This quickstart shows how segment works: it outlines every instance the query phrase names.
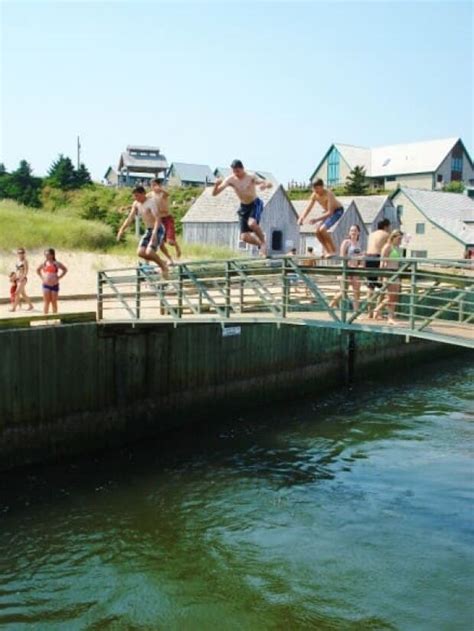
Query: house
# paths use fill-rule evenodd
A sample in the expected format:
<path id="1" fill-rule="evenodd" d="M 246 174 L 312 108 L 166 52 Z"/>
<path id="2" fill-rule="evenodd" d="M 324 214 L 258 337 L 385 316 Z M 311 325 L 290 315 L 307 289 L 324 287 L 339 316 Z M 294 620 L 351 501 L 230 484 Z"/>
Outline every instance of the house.
<path id="1" fill-rule="evenodd" d="M 164 179 L 165 174 L 168 169 L 168 164 L 165 157 L 160 151 L 159 147 L 141 146 L 129 145 L 121 155 L 119 160 L 118 171 L 118 186 L 126 186 L 149 185 L 152 179 Z"/>
<path id="2" fill-rule="evenodd" d="M 273 174 L 269 172 L 260 170 L 248 169 L 248 171 L 255 174 L 262 179 L 270 181 L 275 185 L 278 185 L 279 183 Z M 214 176 L 217 178 L 225 178 L 232 175 L 232 169 L 229 167 L 217 167 L 214 171 Z"/>
<path id="3" fill-rule="evenodd" d="M 118 186 L 118 174 L 112 166 L 109 166 L 104 176 L 104 181 L 107 186 Z"/>
<path id="4" fill-rule="evenodd" d="M 465 195 L 461 194 L 413 189 L 403 187 L 397 191 L 392 200 L 402 221 L 402 228 L 405 234 L 407 243 L 407 256 L 412 257 L 443 259 L 462 259 L 474 251 L 474 201 Z"/>
<path id="5" fill-rule="evenodd" d="M 254 254 L 254 248 L 245 243 L 240 241 L 240 232 L 237 213 L 240 203 L 239 199 L 231 187 L 226 188 L 219 196 L 212 197 L 212 188 L 208 187 L 197 199 L 182 219 L 183 233 L 183 238 L 186 243 L 195 243 L 226 247 L 232 250 L 246 250 Z M 299 231 L 296 212 L 284 189 L 281 184 L 259 192 L 259 196 L 265 205 L 260 225 L 266 236 L 269 254 L 284 254 L 292 248 L 299 246 Z"/>
<path id="6" fill-rule="evenodd" d="M 377 228 L 377 223 L 383 219 L 390 219 L 392 229 L 397 229 L 401 226 L 397 215 L 395 207 L 389 195 L 368 195 L 366 196 L 336 196 L 346 209 L 353 200 L 356 205 L 365 227 L 369 233 Z"/>
<path id="7" fill-rule="evenodd" d="M 333 226 L 329 230 L 336 247 L 337 254 L 338 253 L 342 242 L 348 236 L 349 230 L 351 225 L 359 225 L 361 229 L 360 239 L 362 251 L 366 251 L 368 233 L 367 229 L 355 202 L 351 200 L 346 204 L 344 204 L 344 213 L 340 220 Z M 323 213 L 323 209 L 317 204 L 313 208 L 306 219 L 305 224 L 300 227 L 300 237 L 299 254 L 305 254 L 308 247 L 313 247 L 316 255 L 322 255 L 322 247 L 315 235 L 315 225 L 309 224 L 310 220 L 319 216 Z M 293 200 L 293 204 L 298 216 L 302 214 L 309 202 L 309 199 L 305 200 Z M 342 198 L 338 198 L 342 202 Z"/>
<path id="8" fill-rule="evenodd" d="M 364 167 L 367 178 L 372 187 L 389 190 L 404 186 L 422 189 L 441 189 L 443 185 L 453 181 L 463 181 L 466 185 L 474 184 L 474 173 L 472 160 L 460 138 L 449 138 L 429 141 L 372 148 L 361 147 L 337 143 L 332 145 L 319 163 L 311 176 L 311 182 L 321 177 L 328 186 L 344 185 L 351 170 L 356 166 Z"/>
<path id="9" fill-rule="evenodd" d="M 167 181 L 170 186 L 205 186 L 215 181 L 215 178 L 209 166 L 207 165 L 173 162 L 170 167 L 166 175 Z"/>

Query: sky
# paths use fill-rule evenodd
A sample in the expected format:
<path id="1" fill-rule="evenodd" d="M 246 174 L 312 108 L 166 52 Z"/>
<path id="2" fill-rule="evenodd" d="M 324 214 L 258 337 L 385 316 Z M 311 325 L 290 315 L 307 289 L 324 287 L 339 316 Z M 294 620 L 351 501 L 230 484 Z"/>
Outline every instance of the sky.
<path id="1" fill-rule="evenodd" d="M 271 171 L 285 185 L 289 180 L 306 181 L 332 142 L 371 146 L 459 136 L 473 153 L 473 4 L 469 2 L 355 2 L 224 2 L 170 2 L 129 0 L 100 2 L 0 0 L 1 69 L 0 98 L 0 160 L 11 171 L 22 158 L 29 161 L 37 175 L 44 175 L 60 152 L 75 159 L 77 135 L 81 138 L 82 158 L 96 180 L 102 179 L 109 165 L 116 167 L 120 154 L 129 143 L 158 146 L 170 162 L 174 161 L 226 166 L 237 156 L 250 168 Z"/>

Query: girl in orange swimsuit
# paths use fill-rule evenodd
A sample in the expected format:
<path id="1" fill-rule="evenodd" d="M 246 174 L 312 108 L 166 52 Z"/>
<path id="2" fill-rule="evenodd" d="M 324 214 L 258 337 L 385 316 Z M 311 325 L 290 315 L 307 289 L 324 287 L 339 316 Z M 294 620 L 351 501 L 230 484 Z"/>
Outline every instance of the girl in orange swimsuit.
<path id="1" fill-rule="evenodd" d="M 37 273 L 42 281 L 44 305 L 44 313 L 48 314 L 50 304 L 52 308 L 52 313 L 57 313 L 58 309 L 58 303 L 59 281 L 67 272 L 67 268 L 55 258 L 55 251 L 52 247 L 44 251 L 45 261 L 37 269 Z"/>

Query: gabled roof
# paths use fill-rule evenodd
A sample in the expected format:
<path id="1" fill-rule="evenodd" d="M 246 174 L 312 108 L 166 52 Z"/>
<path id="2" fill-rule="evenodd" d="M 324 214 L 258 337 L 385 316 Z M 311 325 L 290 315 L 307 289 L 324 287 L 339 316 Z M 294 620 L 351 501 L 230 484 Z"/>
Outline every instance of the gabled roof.
<path id="1" fill-rule="evenodd" d="M 119 171 L 125 167 L 137 169 L 163 170 L 168 168 L 168 164 L 165 156 L 162 154 L 155 158 L 151 157 L 146 157 L 132 156 L 127 152 L 122 152 L 120 158 L 118 168 Z"/>
<path id="2" fill-rule="evenodd" d="M 173 166 L 182 181 L 190 182 L 194 182 L 197 184 L 202 184 L 207 182 L 212 183 L 216 180 L 209 166 L 207 165 L 177 162 L 173 162 L 170 167 L 170 173 Z"/>
<path id="3" fill-rule="evenodd" d="M 314 233 L 315 229 L 315 225 L 308 222 L 323 214 L 324 210 L 317 202 L 305 219 L 305 223 L 300 228 L 300 233 L 305 234 Z M 310 201 L 309 198 L 304 200 L 292 200 L 292 203 L 299 217 L 301 215 Z M 342 202 L 345 212 L 353 202 L 353 198 L 345 197 L 338 197 L 337 199 Z M 332 233 L 338 224 L 337 223 L 328 231 Z M 363 223 L 368 223 L 363 220 L 361 216 Z M 357 205 L 356 206 L 356 210 L 358 210 Z"/>
<path id="4" fill-rule="evenodd" d="M 237 212 L 240 202 L 235 192 L 231 187 L 227 187 L 222 193 L 217 196 L 212 196 L 212 188 L 208 186 L 197 199 L 182 219 L 182 223 L 193 222 L 211 222 L 215 223 L 224 222 L 230 222 L 235 223 L 238 221 Z M 286 197 L 283 187 L 280 185 L 261 191 L 257 191 L 265 206 L 280 189 Z"/>
<path id="5" fill-rule="evenodd" d="M 255 174 L 261 178 L 270 181 L 275 185 L 278 185 L 279 183 L 275 176 L 270 172 L 254 169 L 245 169 L 248 171 Z M 232 175 L 232 169 L 229 167 L 217 167 L 214 171 L 214 175 L 219 176 L 224 178 Z"/>
<path id="6" fill-rule="evenodd" d="M 406 195 L 427 219 L 454 237 L 459 241 L 466 245 L 474 245 L 474 201 L 467 196 L 462 194 L 436 191 L 432 191 L 402 187 L 394 197 L 401 193 Z"/>
<path id="7" fill-rule="evenodd" d="M 368 195 L 366 196 L 338 196 L 337 199 L 343 204 L 346 209 L 352 200 L 355 202 L 358 210 L 365 224 L 371 224 L 375 219 L 378 214 L 387 202 L 392 206 L 389 195 Z"/>
<path id="8" fill-rule="evenodd" d="M 351 170 L 356 166 L 364 166 L 367 177 L 380 177 L 407 174 L 424 173 L 431 173 L 436 171 L 449 153 L 458 142 L 462 142 L 458 137 L 449 138 L 369 148 L 339 143 L 332 144 L 314 171 L 310 179 L 313 179 L 315 174 L 327 157 L 333 147 L 338 150 L 342 158 Z M 468 154 L 469 162 L 471 158 Z"/>

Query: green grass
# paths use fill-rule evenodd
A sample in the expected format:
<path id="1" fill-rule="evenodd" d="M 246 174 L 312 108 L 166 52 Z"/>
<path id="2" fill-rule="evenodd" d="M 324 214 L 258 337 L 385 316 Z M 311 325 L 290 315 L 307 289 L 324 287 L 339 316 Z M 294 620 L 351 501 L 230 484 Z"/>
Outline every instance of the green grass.
<path id="1" fill-rule="evenodd" d="M 94 251 L 108 249 L 114 244 L 115 240 L 112 228 L 97 221 L 89 221 L 70 216 L 57 215 L 40 210 L 32 210 L 9 200 L 1 200 L 0 205 L 0 249 L 10 250 L 21 246 L 30 249 L 52 247 L 71 250 Z"/>

